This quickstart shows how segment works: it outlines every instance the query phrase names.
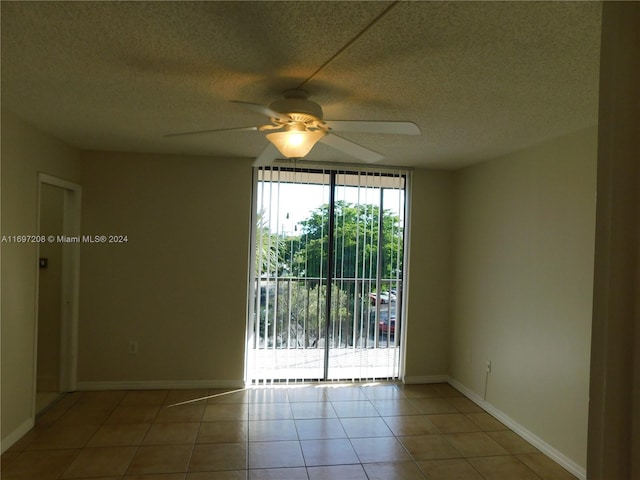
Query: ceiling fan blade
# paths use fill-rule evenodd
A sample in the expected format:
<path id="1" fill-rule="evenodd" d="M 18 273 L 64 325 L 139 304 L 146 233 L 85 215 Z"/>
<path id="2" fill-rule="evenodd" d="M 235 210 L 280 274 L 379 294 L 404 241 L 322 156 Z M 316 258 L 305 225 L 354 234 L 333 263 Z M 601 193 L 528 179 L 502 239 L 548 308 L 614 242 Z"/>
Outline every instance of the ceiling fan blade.
<path id="1" fill-rule="evenodd" d="M 374 151 L 361 146 L 351 141 L 331 133 L 329 133 L 320 139 L 320 141 L 330 146 L 347 154 L 360 159 L 368 163 L 373 163 L 383 159 L 384 157 L 380 154 Z"/>
<path id="2" fill-rule="evenodd" d="M 269 142 L 268 146 L 265 148 L 255 160 L 253 164 L 254 167 L 264 166 L 272 164 L 275 159 L 279 156 L 279 152 L 273 144 Z"/>
<path id="3" fill-rule="evenodd" d="M 288 115 L 277 112 L 265 106 L 248 102 L 233 100 L 230 102 L 238 104 L 248 109 L 260 114 L 273 118 L 277 119 L 283 122 L 288 122 L 292 120 Z"/>
<path id="4" fill-rule="evenodd" d="M 326 120 L 325 122 L 329 129 L 335 131 L 372 133 L 391 134 L 418 135 L 421 133 L 420 129 L 415 123 L 407 121 L 359 121 L 337 120 Z"/>
<path id="5" fill-rule="evenodd" d="M 202 134 L 211 133 L 221 132 L 238 131 L 255 131 L 259 129 L 256 125 L 251 127 L 237 127 L 233 128 L 213 129 L 194 131 L 183 132 L 166 134 L 165 133 L 164 138 L 171 137 Z"/>

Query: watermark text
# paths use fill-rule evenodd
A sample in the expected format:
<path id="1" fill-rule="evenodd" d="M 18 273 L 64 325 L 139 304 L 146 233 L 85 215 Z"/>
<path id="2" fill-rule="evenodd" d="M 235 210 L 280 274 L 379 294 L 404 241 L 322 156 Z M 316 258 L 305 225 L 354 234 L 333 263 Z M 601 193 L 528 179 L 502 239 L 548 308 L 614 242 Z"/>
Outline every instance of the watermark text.
<path id="1" fill-rule="evenodd" d="M 77 235 L 73 236 L 65 235 L 1 235 L 1 243 L 10 243 L 19 244 L 38 243 L 42 244 L 47 243 L 76 244 L 102 244 L 106 243 L 115 244 L 124 244 L 129 242 L 128 235 L 118 235 L 111 234 L 107 235 Z"/>

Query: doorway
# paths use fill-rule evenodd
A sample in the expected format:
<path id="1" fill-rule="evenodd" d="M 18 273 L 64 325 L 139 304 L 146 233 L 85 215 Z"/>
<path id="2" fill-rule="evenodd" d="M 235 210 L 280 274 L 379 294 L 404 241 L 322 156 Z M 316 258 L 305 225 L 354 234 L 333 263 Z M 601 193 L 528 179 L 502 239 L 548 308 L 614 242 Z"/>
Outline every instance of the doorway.
<path id="1" fill-rule="evenodd" d="M 400 367 L 404 249 L 406 172 L 383 172 L 329 169 L 299 169 L 270 167 L 256 169 L 253 273 L 251 280 L 248 331 L 247 380 L 254 384 L 284 381 L 390 379 L 398 378 Z"/>
<path id="2" fill-rule="evenodd" d="M 77 325 L 80 233 L 80 186 L 45 174 L 39 174 L 38 219 L 38 238 L 43 240 L 38 243 L 38 260 L 37 317 L 35 341 L 36 363 L 34 378 L 34 414 L 40 413 L 59 398 L 62 393 L 76 389 Z"/>

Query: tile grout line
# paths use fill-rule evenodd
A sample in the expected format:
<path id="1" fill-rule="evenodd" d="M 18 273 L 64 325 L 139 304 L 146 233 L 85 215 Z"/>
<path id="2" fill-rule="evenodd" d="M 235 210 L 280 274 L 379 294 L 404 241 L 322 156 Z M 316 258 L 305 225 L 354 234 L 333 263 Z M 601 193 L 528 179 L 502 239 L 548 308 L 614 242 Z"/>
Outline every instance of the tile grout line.
<path id="1" fill-rule="evenodd" d="M 86 448 L 90 448 L 88 445 L 95 436 L 100 429 L 106 422 L 109 417 L 117 407 L 122 400 L 121 398 L 119 403 L 112 408 L 106 418 L 99 425 L 95 432 L 87 440 L 83 446 L 77 449 L 76 455 L 74 457 L 69 463 L 65 469 L 58 475 L 58 479 L 63 479 L 66 472 L 67 472 Z M 67 408 L 64 414 L 63 414 L 54 421 L 51 426 L 52 426 L 62 419 L 72 408 L 76 407 L 78 403 L 86 396 L 85 392 L 72 392 L 77 393 L 78 398 Z"/>
<path id="2" fill-rule="evenodd" d="M 206 400 L 204 400 L 203 407 L 198 424 L 198 427 L 196 431 L 194 440 L 191 449 L 190 453 L 188 457 L 185 469 L 186 469 L 185 474 L 185 480 L 189 476 L 191 464 L 193 456 L 197 443 L 200 430 L 201 429 L 206 409 Z M 163 404 L 158 412 L 159 413 L 164 406 Z M 207 394 L 210 392 L 208 390 Z M 165 399 L 166 402 L 166 396 Z"/>
<path id="3" fill-rule="evenodd" d="M 298 427 L 293 410 L 291 406 L 291 399 L 288 391 L 287 393 L 287 398 L 288 398 L 291 411 L 291 417 L 296 433 L 298 444 L 304 465 L 305 472 L 306 474 L 307 480 L 309 480 L 310 477 L 306 458 L 305 457 L 304 451 L 302 448 L 302 438 L 301 440 Z"/>
<path id="4" fill-rule="evenodd" d="M 131 458 L 127 464 L 126 468 L 124 470 L 123 478 L 127 476 L 127 473 L 137 455 L 140 450 L 140 448 L 143 444 L 144 440 L 148 434 L 153 424 L 153 418 L 149 424 L 149 425 L 137 446 L 135 444 L 135 449 Z M 106 425 L 109 417 L 115 412 L 118 407 L 123 406 L 123 401 L 127 396 L 129 392 L 126 392 L 122 397 L 111 413 L 111 414 L 103 423 L 103 425 Z M 157 411 L 156 414 L 157 417 Z"/>
<path id="5" fill-rule="evenodd" d="M 138 445 L 134 445 L 135 450 L 129 462 L 124 470 L 123 478 L 126 477 L 129 470 L 139 452 L 144 445 L 144 442 L 152 428 L 154 424 L 154 422 L 163 406 L 165 400 L 169 393 L 168 389 L 167 392 L 163 398 L 158 409 L 153 418 L 149 420 L 149 425 L 147 428 Z M 114 409 L 114 412 L 118 407 L 129 406 L 123 403 L 127 396 L 131 391 L 128 391 L 122 398 L 118 404 Z M 146 406 L 144 405 L 128 405 L 131 406 Z M 102 424 L 105 425 L 108 419 Z"/>
<path id="6" fill-rule="evenodd" d="M 408 449 L 405 445 L 390 427 L 391 432 L 395 438 L 412 460 L 413 463 L 421 473 L 426 480 L 428 478 L 426 474 L 419 465 L 417 459 L 410 453 Z M 397 389 L 404 399 L 409 400 L 404 393 Z M 381 415 L 382 420 L 387 423 Z M 388 423 L 386 427 L 389 427 Z M 435 428 L 439 431 L 437 427 Z"/>
<path id="7" fill-rule="evenodd" d="M 427 477 L 418 465 L 416 460 L 411 454 L 389 426 L 378 409 L 375 406 L 373 402 L 374 398 L 370 398 L 365 392 L 362 392 L 369 403 L 370 403 L 379 416 L 371 418 L 379 418 L 392 434 L 391 437 L 395 439 L 400 444 L 402 448 L 407 454 L 411 460 L 411 461 L 421 473 L 426 480 Z M 352 439 L 357 437 L 351 437 L 347 434 L 345 428 L 345 433 L 350 444 L 360 462 L 360 465 L 368 479 L 369 475 L 364 466 L 365 464 L 358 454 L 353 444 Z M 395 385 L 394 387 L 402 397 L 407 398 Z M 340 422 L 344 429 L 344 425 L 341 418 L 337 418 Z M 361 438 L 367 438 L 366 436 Z M 383 463 L 389 463 L 388 461 Z"/>

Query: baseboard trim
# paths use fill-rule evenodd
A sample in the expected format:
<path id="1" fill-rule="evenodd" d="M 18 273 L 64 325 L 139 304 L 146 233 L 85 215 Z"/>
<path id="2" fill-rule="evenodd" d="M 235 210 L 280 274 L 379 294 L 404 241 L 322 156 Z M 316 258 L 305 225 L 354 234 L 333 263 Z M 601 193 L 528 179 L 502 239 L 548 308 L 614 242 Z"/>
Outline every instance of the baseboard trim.
<path id="1" fill-rule="evenodd" d="M 4 453 L 34 427 L 35 423 L 34 418 L 28 418 L 18 427 L 10 433 L 5 437 L 0 440 L 0 453 Z"/>
<path id="2" fill-rule="evenodd" d="M 450 379 L 449 375 L 433 375 L 429 376 L 407 376 L 403 377 L 403 383 L 408 384 L 417 384 L 440 383 L 447 383 Z"/>
<path id="3" fill-rule="evenodd" d="M 586 469 L 582 467 L 553 447 L 547 443 L 542 439 L 514 420 L 490 403 L 485 400 L 479 395 L 466 387 L 455 379 L 450 378 L 448 382 L 451 386 L 455 388 L 479 406 L 492 415 L 543 453 L 581 480 L 586 480 Z"/>
<path id="4" fill-rule="evenodd" d="M 77 382 L 77 391 L 132 390 L 176 389 L 202 389 L 225 388 L 244 388 L 245 384 L 243 380 L 198 380 L 176 381 L 157 381 L 97 381 Z"/>

